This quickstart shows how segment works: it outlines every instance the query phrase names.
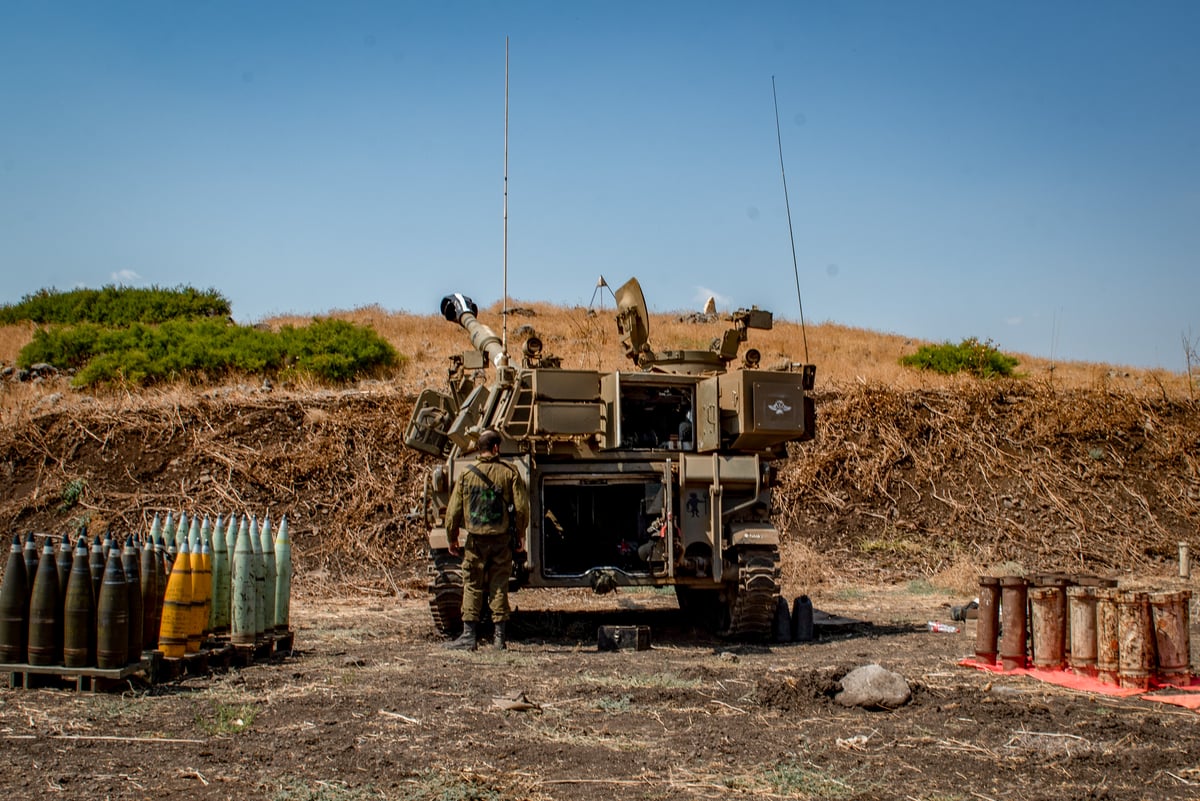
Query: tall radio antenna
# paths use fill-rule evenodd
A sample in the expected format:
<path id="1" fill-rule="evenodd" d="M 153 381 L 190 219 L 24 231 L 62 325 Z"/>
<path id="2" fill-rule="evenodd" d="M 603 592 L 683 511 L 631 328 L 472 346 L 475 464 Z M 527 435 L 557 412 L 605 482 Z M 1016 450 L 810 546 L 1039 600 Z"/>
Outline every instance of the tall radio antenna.
<path id="1" fill-rule="evenodd" d="M 774 103 L 777 139 L 786 210 L 793 263 L 805 356 L 805 364 L 809 361 L 808 349 L 799 278 L 793 228 L 788 196 L 786 176 L 784 166 L 778 107 L 774 76 L 772 76 L 772 91 Z"/>
<path id="2" fill-rule="evenodd" d="M 505 84 L 504 107 L 504 158 L 503 181 L 503 298 L 502 321 L 502 346 L 507 353 L 508 255 L 508 148 L 509 126 L 509 37 L 505 38 Z"/>

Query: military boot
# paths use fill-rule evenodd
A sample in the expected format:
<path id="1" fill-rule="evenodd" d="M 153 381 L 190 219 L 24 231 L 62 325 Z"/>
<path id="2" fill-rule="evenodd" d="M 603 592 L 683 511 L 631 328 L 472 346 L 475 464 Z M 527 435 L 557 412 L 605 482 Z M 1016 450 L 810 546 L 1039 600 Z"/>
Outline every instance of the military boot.
<path id="1" fill-rule="evenodd" d="M 496 649 L 503 650 L 507 650 L 506 626 L 506 622 L 502 621 L 495 624 L 495 632 L 493 642 Z"/>
<path id="2" fill-rule="evenodd" d="M 445 643 L 443 647 L 447 649 L 458 650 L 468 650 L 473 651 L 477 649 L 477 623 L 473 621 L 464 621 L 464 629 L 461 635 L 456 639 L 448 643 Z"/>

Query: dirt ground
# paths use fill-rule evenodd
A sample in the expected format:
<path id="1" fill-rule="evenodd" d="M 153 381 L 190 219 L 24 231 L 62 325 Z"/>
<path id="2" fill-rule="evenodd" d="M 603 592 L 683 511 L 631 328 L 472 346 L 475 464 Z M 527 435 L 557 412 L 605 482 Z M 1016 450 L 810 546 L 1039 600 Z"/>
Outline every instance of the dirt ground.
<path id="1" fill-rule="evenodd" d="M 913 584 L 836 590 L 813 597 L 818 608 L 868 623 L 826 633 L 816 643 L 761 646 L 726 644 L 681 626 L 672 594 L 626 590 L 601 598 L 564 591 L 525 591 L 515 596 L 514 645 L 505 653 L 485 645 L 475 653 L 446 652 L 433 632 L 424 596 L 297 597 L 293 604 L 294 653 L 250 667 L 148 687 L 136 682 L 117 692 L 91 694 L 62 689 L 0 690 L 1 793 L 8 798 L 358 800 L 798 798 L 891 799 L 1175 799 L 1200 797 L 1200 715 L 1164 704 L 1084 694 L 1017 677 L 997 676 L 956 665 L 974 648 L 973 621 L 957 634 L 930 633 L 926 620 L 949 620 L 948 605 L 961 600 Z M 871 662 L 905 675 L 913 690 L 912 702 L 893 711 L 844 708 L 830 698 L 845 671 Z M 650 626 L 655 646 L 649 651 L 598 652 L 595 627 L 606 622 Z M 515 698 L 526 708 L 503 709 L 494 701 Z"/>

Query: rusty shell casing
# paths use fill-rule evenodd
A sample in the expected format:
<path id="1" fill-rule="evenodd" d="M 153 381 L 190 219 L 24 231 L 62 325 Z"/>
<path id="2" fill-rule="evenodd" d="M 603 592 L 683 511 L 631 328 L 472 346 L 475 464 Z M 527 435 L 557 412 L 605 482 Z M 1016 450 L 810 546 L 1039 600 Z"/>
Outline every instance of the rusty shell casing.
<path id="1" fill-rule="evenodd" d="M 1065 609 L 1062 605 L 1063 589 L 1058 586 L 1041 586 L 1028 590 L 1031 610 L 1031 622 L 1030 626 L 1034 666 L 1042 669 L 1057 670 L 1063 668 L 1064 660 Z"/>
<path id="2" fill-rule="evenodd" d="M 192 583 L 190 554 L 185 547 L 177 555 L 167 582 L 162 610 L 159 634 L 159 648 L 167 658 L 180 658 L 185 656 L 191 612 L 191 599 Z"/>
<path id="3" fill-rule="evenodd" d="M 72 569 L 69 574 L 64 613 L 64 665 L 73 668 L 96 666 L 96 630 L 97 620 L 96 605 L 92 590 L 88 547 L 85 539 L 80 538 L 79 545 L 73 553 Z"/>
<path id="4" fill-rule="evenodd" d="M 1095 675 L 1097 656 L 1097 606 L 1096 588 L 1092 586 L 1074 586 L 1067 589 L 1071 645 L 1068 662 L 1073 671 L 1079 675 Z"/>
<path id="5" fill-rule="evenodd" d="M 210 606 L 209 629 L 214 632 L 225 632 L 228 628 L 229 578 L 229 554 L 226 544 L 226 536 L 222 515 L 217 515 L 212 537 L 212 563 L 210 593 Z"/>
<path id="6" fill-rule="evenodd" d="M 979 603 L 976 632 L 976 659 L 984 664 L 995 664 L 997 657 L 998 633 L 999 628 L 1000 582 L 996 576 L 980 576 L 979 581 Z"/>
<path id="7" fill-rule="evenodd" d="M 271 521 L 268 513 L 260 530 L 260 538 L 263 555 L 264 579 L 264 632 L 268 634 L 276 631 L 276 620 L 277 564 L 271 532 Z"/>
<path id="8" fill-rule="evenodd" d="M 1023 669 L 1027 666 L 1026 643 L 1027 603 L 1027 585 L 1025 579 L 1019 576 L 1005 576 L 1000 578 L 1001 598 L 1001 631 L 999 647 L 1002 669 L 1007 670 Z"/>
<path id="9" fill-rule="evenodd" d="M 250 541 L 253 554 L 253 562 L 252 566 L 256 591 L 255 610 L 255 632 L 256 642 L 264 639 L 266 628 L 265 589 L 265 569 L 260 538 L 256 521 L 252 516 L 250 526 Z"/>
<path id="10" fill-rule="evenodd" d="M 63 625 L 62 612 L 62 598 L 58 585 L 57 567 L 54 549 L 48 538 L 41 554 L 34 580 L 34 587 L 30 605 L 28 643 L 28 663 L 37 666 L 54 666 L 62 664 Z"/>
<path id="11" fill-rule="evenodd" d="M 128 627 L 129 623 L 128 592 L 120 549 L 114 547 L 109 553 L 97 607 L 97 666 L 102 669 L 118 669 L 128 664 Z"/>
<path id="12" fill-rule="evenodd" d="M 30 599 L 29 580 L 20 536 L 14 536 L 3 579 L 0 583 L 0 663 L 26 663 L 26 650 L 29 622 L 29 605 Z"/>
<path id="13" fill-rule="evenodd" d="M 155 550 L 152 538 L 148 539 L 139 551 L 139 571 L 142 617 L 142 650 L 152 650 L 156 647 L 159 624 L 158 617 L 161 603 Z"/>
<path id="14" fill-rule="evenodd" d="M 139 662 L 143 648 L 144 632 L 144 611 L 142 605 L 142 593 L 140 571 L 140 556 L 132 538 L 127 537 L 122 553 L 122 566 L 125 577 L 128 602 L 127 645 L 127 664 Z"/>
<path id="15" fill-rule="evenodd" d="M 286 515 L 281 518 L 277 536 L 274 544 L 276 565 L 276 605 L 275 610 L 276 632 L 285 633 L 290 629 L 290 598 L 293 573 L 292 560 L 292 547 L 289 535 Z"/>
<path id="16" fill-rule="evenodd" d="M 1157 657 L 1157 672 L 1161 681 L 1175 685 L 1185 685 L 1191 680 L 1189 622 L 1190 616 L 1189 606 L 1191 591 L 1153 593 L 1149 596 Z"/>
<path id="17" fill-rule="evenodd" d="M 1154 649 L 1155 645 L 1148 593 L 1142 592 L 1126 591 L 1119 594 L 1117 603 L 1119 646 L 1118 651 L 1118 677 L 1120 686 L 1125 688 L 1148 689 L 1154 672 L 1155 660 Z"/>
<path id="18" fill-rule="evenodd" d="M 253 645 L 255 641 L 256 612 L 255 608 L 257 596 L 254 562 L 255 555 L 250 540 L 249 529 L 244 519 L 239 530 L 232 563 L 231 616 L 231 641 L 236 645 Z"/>
<path id="19" fill-rule="evenodd" d="M 1118 684 L 1119 658 L 1119 630 L 1117 608 L 1117 600 L 1120 594 L 1119 589 L 1108 587 L 1101 587 L 1096 589 L 1096 604 L 1097 656 L 1096 667 L 1097 675 L 1101 682 L 1114 685 Z"/>

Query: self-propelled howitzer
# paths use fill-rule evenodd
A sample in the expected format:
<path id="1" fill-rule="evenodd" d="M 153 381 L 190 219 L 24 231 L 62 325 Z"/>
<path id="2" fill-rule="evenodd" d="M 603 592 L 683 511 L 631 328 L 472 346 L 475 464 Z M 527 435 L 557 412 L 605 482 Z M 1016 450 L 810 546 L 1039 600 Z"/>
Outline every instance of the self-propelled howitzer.
<path id="1" fill-rule="evenodd" d="M 525 545 L 525 558 L 514 573 L 511 587 L 587 587 L 603 593 L 618 586 L 674 586 L 683 612 L 724 636 L 759 640 L 769 635 L 779 598 L 779 533 L 770 519 L 776 460 L 786 457 L 786 444 L 811 439 L 815 432 L 814 366 L 788 363 L 783 369 L 761 370 L 758 351 L 750 349 L 733 365 L 750 328 L 770 329 L 772 314 L 756 308 L 731 314 L 732 327 L 707 350 L 654 351 L 649 345 L 649 316 L 636 278 L 617 290 L 617 323 L 633 371 L 566 370 L 544 352 L 536 334 L 525 339 L 520 366 L 510 363 L 500 339 L 478 319 L 478 309 L 468 297 L 456 294 L 442 299 L 442 314 L 468 331 L 474 350 L 452 358 L 448 392 L 427 389 L 420 395 L 404 437 L 406 445 L 443 460 L 428 475 L 422 508 L 433 566 L 430 603 L 435 625 L 449 635 L 460 629 L 462 582 L 459 559 L 449 553 L 444 517 L 452 483 L 470 465 L 478 433 L 490 427 L 503 436 L 501 458 L 520 474 L 530 489 L 529 525 L 517 535 Z M 475 379 L 489 365 L 494 369 L 490 380 Z"/>

